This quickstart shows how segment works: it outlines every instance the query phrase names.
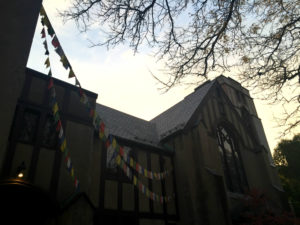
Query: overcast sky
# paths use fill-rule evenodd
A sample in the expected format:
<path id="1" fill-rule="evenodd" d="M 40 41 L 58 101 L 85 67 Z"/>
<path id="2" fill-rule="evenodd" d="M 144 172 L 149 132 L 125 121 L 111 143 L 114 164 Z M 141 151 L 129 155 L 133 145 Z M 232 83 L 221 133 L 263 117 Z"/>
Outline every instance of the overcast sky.
<path id="1" fill-rule="evenodd" d="M 152 76 L 151 72 L 159 77 L 163 77 L 163 64 L 159 62 L 147 52 L 141 52 L 134 55 L 132 50 L 125 46 L 120 45 L 114 49 L 108 50 L 104 47 L 97 47 L 91 48 L 88 39 L 95 40 L 99 39 L 100 35 L 96 29 L 88 33 L 80 33 L 73 22 L 67 22 L 65 25 L 62 20 L 58 15 L 57 10 L 64 10 L 68 5 L 69 0 L 44 0 L 44 6 L 49 18 L 67 57 L 82 87 L 98 94 L 98 98 L 97 102 L 129 114 L 146 120 L 150 120 L 154 117 L 178 102 L 194 90 L 195 86 L 188 87 L 175 87 L 165 94 L 158 90 L 161 86 L 157 82 Z M 259 117 L 262 119 L 263 124 L 271 150 L 273 150 L 278 142 L 278 133 L 281 129 L 276 127 L 276 123 L 273 117 L 273 112 L 280 112 L 280 106 L 270 106 L 265 103 L 255 99 L 255 103 Z M 45 69 L 44 62 L 46 58 L 40 34 L 42 27 L 40 21 L 38 21 L 28 63 L 28 67 L 44 73 L 49 71 Z M 53 77 L 75 84 L 74 78 L 68 79 L 68 71 L 64 69 L 60 62 L 58 57 L 49 43 L 49 36 L 47 36 L 50 53 L 50 59 Z M 233 74 L 226 73 L 225 76 L 232 76 Z"/>

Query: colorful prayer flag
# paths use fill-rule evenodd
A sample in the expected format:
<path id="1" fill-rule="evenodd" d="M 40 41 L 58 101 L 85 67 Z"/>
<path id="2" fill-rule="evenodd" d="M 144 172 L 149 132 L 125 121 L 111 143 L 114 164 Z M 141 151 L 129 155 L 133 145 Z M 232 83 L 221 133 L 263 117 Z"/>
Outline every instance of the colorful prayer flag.
<path id="1" fill-rule="evenodd" d="M 45 36 L 46 36 L 44 27 L 43 26 L 41 33 L 42 36 L 40 37 L 45 38 Z"/>
<path id="2" fill-rule="evenodd" d="M 53 36 L 55 37 L 51 40 L 53 41 L 51 42 L 54 47 L 55 48 L 56 48 L 60 45 L 58 40 L 56 36 Z"/>
<path id="3" fill-rule="evenodd" d="M 55 51 L 61 58 L 64 54 L 63 50 L 60 45 L 55 49 Z"/>
<path id="4" fill-rule="evenodd" d="M 53 81 L 52 77 L 49 81 L 48 88 L 49 89 L 53 87 Z"/>
<path id="5" fill-rule="evenodd" d="M 75 85 L 80 87 L 81 86 L 77 78 L 75 76 Z"/>
<path id="6" fill-rule="evenodd" d="M 50 63 L 49 58 L 48 56 L 44 64 L 46 65 L 46 68 L 50 67 Z"/>
<path id="7" fill-rule="evenodd" d="M 56 113 L 58 110 L 58 105 L 56 101 L 52 108 L 53 112 L 53 114 L 57 114 Z"/>
<path id="8" fill-rule="evenodd" d="M 69 72 L 69 76 L 67 77 L 71 78 L 76 76 L 75 75 L 72 68 L 71 68 Z"/>

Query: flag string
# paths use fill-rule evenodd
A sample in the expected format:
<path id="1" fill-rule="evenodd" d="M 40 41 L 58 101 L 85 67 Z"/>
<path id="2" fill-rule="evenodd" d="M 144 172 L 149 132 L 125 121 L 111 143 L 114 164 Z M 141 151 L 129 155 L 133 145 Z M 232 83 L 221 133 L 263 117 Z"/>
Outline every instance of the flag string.
<path id="1" fill-rule="evenodd" d="M 49 52 L 47 43 L 47 39 L 46 37 L 44 24 L 46 24 L 44 21 L 42 24 L 43 26 L 41 34 L 43 39 L 45 39 L 43 43 L 45 50 L 46 50 L 45 55 L 48 55 L 48 56 L 45 62 L 46 68 L 50 68 L 49 69 L 48 75 L 50 79 L 49 80 L 48 87 L 47 87 L 50 93 L 50 102 L 52 110 L 52 115 L 54 119 L 55 127 L 58 137 L 60 149 L 62 153 L 64 153 L 66 168 L 72 179 L 74 183 L 76 193 L 80 190 L 79 181 L 75 173 L 73 165 L 68 148 L 67 149 L 66 137 L 65 137 L 63 128 L 60 116 L 60 111 L 56 97 L 56 90 L 54 86 L 54 82 L 52 76 L 51 66 L 49 57 Z M 51 33 L 51 29 L 48 28 L 48 32 L 50 36 L 49 29 Z"/>
<path id="2" fill-rule="evenodd" d="M 156 172 L 150 171 L 145 168 L 125 152 L 124 153 L 124 148 L 117 143 L 116 138 L 111 135 L 108 130 L 103 121 L 99 115 L 92 106 L 87 96 L 81 86 L 61 46 L 57 36 L 50 22 L 45 10 L 42 5 L 40 12 L 42 26 L 43 24 L 42 36 L 45 35 L 44 25 L 47 27 L 48 33 L 52 38 L 51 42 L 54 48 L 56 53 L 60 56 L 60 60 L 63 65 L 65 69 L 69 69 L 69 78 L 75 78 L 75 86 L 78 86 L 79 90 L 80 102 L 84 104 L 89 112 L 89 116 L 93 118 L 93 124 L 95 129 L 98 133 L 98 138 L 105 143 L 106 148 L 113 147 L 116 153 L 115 159 L 118 165 L 128 177 L 130 179 L 132 179 L 134 185 L 143 193 L 153 201 L 159 201 L 160 203 L 167 202 L 171 201 L 172 196 L 164 196 L 156 194 L 148 189 L 134 174 L 132 177 L 132 171 L 130 170 L 135 170 L 139 174 L 149 179 L 155 179 L 160 180 L 164 179 L 169 173 L 168 169 L 162 172 Z M 49 54 L 48 48 L 45 47 L 47 53 Z M 64 145 L 62 142 L 61 147 Z M 50 61 L 49 64 L 50 67 Z M 64 139 L 65 142 L 65 136 Z"/>

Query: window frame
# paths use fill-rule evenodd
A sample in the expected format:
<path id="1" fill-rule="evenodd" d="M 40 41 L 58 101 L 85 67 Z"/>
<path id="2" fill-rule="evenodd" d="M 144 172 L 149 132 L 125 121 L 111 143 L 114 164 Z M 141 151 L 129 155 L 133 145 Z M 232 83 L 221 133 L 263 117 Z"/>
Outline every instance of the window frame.
<path id="1" fill-rule="evenodd" d="M 238 143 L 237 140 L 233 134 L 230 129 L 223 125 L 219 125 L 217 128 L 217 135 L 218 149 L 222 162 L 226 187 L 230 192 L 243 194 L 247 187 L 246 175 L 244 170 L 243 163 L 238 147 Z M 229 163 L 228 154 L 231 154 L 231 156 L 233 163 Z M 230 146 L 230 152 L 225 146 L 225 141 Z M 235 174 L 232 173 L 232 170 L 234 170 Z M 226 134 L 222 132 L 224 130 Z"/>

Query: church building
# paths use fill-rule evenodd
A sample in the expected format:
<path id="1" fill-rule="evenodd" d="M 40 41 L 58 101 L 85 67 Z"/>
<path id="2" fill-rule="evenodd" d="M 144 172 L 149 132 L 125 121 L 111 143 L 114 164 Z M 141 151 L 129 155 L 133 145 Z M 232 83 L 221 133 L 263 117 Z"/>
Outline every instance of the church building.
<path id="1" fill-rule="evenodd" d="M 4 16 L 14 17 L 17 22 L 9 20 L 0 20 L 7 33 L 0 37 L 3 48 L 1 52 L 1 64 L 0 101 L 3 108 L 0 113 L 0 195 L 3 217 L 13 224 L 17 222 L 27 222 L 33 224 L 85 224 L 89 225 L 108 224 L 164 225 L 173 224 L 183 225 L 188 224 L 226 225 L 237 224 L 235 218 L 240 211 L 250 189 L 258 189 L 265 193 L 271 208 L 283 210 L 286 201 L 270 151 L 262 125 L 249 92 L 236 81 L 222 75 L 199 86 L 190 94 L 170 108 L 148 121 L 124 113 L 96 102 L 98 95 L 77 85 L 73 85 L 25 67 L 41 5 L 41 0 L 29 0 L 23 3 L 13 0 L 4 4 Z M 25 39 L 19 42 L 20 32 Z"/>

